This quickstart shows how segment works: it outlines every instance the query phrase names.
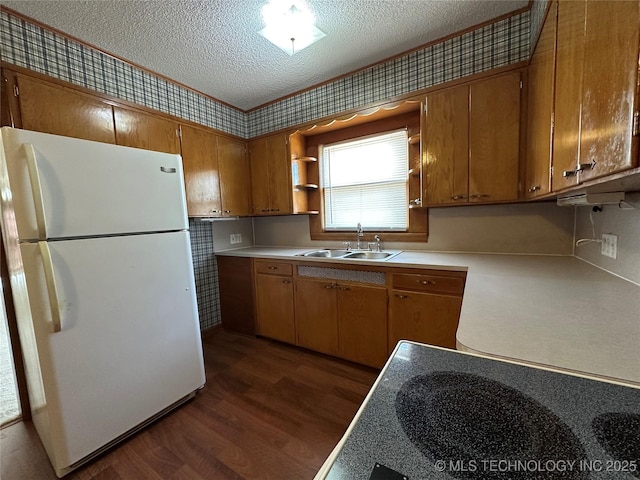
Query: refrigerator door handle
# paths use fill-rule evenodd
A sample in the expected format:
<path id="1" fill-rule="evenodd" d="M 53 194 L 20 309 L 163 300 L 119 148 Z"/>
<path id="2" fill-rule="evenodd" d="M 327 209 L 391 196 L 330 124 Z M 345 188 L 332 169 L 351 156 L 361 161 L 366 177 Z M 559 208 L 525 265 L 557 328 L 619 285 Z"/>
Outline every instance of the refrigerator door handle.
<path id="1" fill-rule="evenodd" d="M 47 239 L 43 197 L 42 192 L 41 183 L 36 161 L 36 153 L 34 145 L 26 143 L 23 145 L 25 152 L 33 199 L 38 232 L 38 239 L 43 240 Z"/>
<path id="2" fill-rule="evenodd" d="M 49 303 L 51 310 L 52 324 L 54 333 L 61 331 L 61 319 L 58 296 L 57 289 L 50 250 L 47 241 L 39 241 L 38 244 L 43 261 L 43 265 L 49 299 Z"/>

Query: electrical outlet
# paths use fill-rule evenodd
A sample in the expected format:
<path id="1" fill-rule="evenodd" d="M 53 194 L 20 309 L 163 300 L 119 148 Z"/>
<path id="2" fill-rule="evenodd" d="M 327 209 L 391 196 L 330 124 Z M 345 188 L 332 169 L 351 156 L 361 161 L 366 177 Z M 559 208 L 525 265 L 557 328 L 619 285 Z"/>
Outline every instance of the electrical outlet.
<path id="1" fill-rule="evenodd" d="M 615 259 L 617 258 L 617 235 L 609 234 L 602 234 L 601 253 L 603 255 Z"/>
<path id="2" fill-rule="evenodd" d="M 242 242 L 242 235 L 239 233 L 235 234 L 230 234 L 230 243 L 233 244 L 237 244 Z"/>

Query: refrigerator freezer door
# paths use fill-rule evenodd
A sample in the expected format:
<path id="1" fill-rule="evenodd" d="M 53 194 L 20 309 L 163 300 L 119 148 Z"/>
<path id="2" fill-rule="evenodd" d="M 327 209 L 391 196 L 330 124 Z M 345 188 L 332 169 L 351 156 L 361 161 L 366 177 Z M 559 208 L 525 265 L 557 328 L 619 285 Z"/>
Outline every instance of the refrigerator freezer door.
<path id="1" fill-rule="evenodd" d="M 20 325 L 20 333 L 34 337 L 23 341 L 36 343 L 44 396 L 34 412 L 34 422 L 56 470 L 63 470 L 202 386 L 205 382 L 202 351 L 188 232 L 179 232 L 57 241 L 48 243 L 52 263 L 48 266 L 38 243 L 21 244 L 33 325 Z M 55 333 L 51 321 L 50 294 L 56 294 L 60 312 L 60 331 Z M 53 272 L 57 288 L 53 290 L 47 287 L 46 268 Z"/>
<path id="2" fill-rule="evenodd" d="M 15 210 L 19 238 L 23 240 L 44 239 L 179 230 L 188 228 L 181 156 L 4 127 L 1 133 L 6 157 L 9 187 L 13 198 L 11 207 Z"/>

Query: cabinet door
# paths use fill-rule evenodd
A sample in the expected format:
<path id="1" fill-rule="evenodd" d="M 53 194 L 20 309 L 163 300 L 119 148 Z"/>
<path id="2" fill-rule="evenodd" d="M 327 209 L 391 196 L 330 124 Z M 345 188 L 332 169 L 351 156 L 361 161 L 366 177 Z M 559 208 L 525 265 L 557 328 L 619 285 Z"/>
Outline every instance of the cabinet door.
<path id="1" fill-rule="evenodd" d="M 63 87 L 21 76 L 17 76 L 17 81 L 19 92 L 19 103 L 21 115 L 21 125 L 23 129 L 107 143 L 115 143 L 114 123 L 112 106 L 101 101 Z"/>
<path id="2" fill-rule="evenodd" d="M 240 141 L 218 136 L 217 144 L 219 174 L 220 176 L 220 194 L 222 202 L 222 210 L 227 214 L 235 216 L 247 216 L 251 214 L 251 199 L 250 176 L 249 162 L 246 153 L 246 144 Z"/>
<path id="3" fill-rule="evenodd" d="M 250 335 L 255 335 L 253 281 L 251 259 L 246 257 L 236 257 L 216 256 L 217 269 L 219 282 L 220 304 L 222 325 L 225 330 Z"/>
<path id="4" fill-rule="evenodd" d="M 472 84 L 470 88 L 469 179 L 469 202 L 485 202 L 517 200 L 519 191 L 520 125 L 520 73 L 517 72 L 492 78 Z"/>
<path id="5" fill-rule="evenodd" d="M 393 289 L 389 302 L 389 351 L 393 350 L 399 340 L 405 339 L 455 349 L 456 345 L 456 335 L 462 301 L 463 297 L 411 292 Z"/>
<path id="6" fill-rule="evenodd" d="M 572 1 L 560 1 L 558 6 L 556 67 L 556 80 L 554 122 L 553 161 L 552 192 L 559 191 L 577 184 L 577 176 L 572 173 L 577 169 L 579 151 L 578 147 L 580 131 L 580 113 L 582 93 L 582 70 L 584 54 L 584 35 L 586 8 L 586 0 L 574 0 Z M 572 172 L 566 177 L 563 172 Z"/>
<path id="7" fill-rule="evenodd" d="M 297 345 L 331 355 L 338 355 L 338 336 L 336 295 L 335 282 L 331 280 L 303 278 L 298 277 L 296 281 L 296 311 Z"/>
<path id="8" fill-rule="evenodd" d="M 251 197 L 252 213 L 256 215 L 268 215 L 270 210 L 269 185 L 269 161 L 268 156 L 269 152 L 266 138 L 256 139 L 248 143 L 250 163 L 251 191 Z"/>
<path id="9" fill-rule="evenodd" d="M 424 142 L 426 179 L 424 196 L 428 205 L 436 205 L 456 203 L 466 203 L 468 196 L 468 95 L 469 91 L 467 85 L 433 94 L 428 95 L 426 101 L 426 114 L 422 136 Z"/>
<path id="10" fill-rule="evenodd" d="M 584 55 L 584 71 L 582 101 L 580 144 L 580 165 L 593 164 L 592 168 L 581 172 L 579 180 L 584 181 L 637 166 L 637 150 L 631 147 L 634 141 L 633 132 L 633 120 L 638 74 L 638 54 L 640 27 L 640 1 L 624 1 L 608 2 L 589 0 L 587 4 Z"/>
<path id="11" fill-rule="evenodd" d="M 272 275 L 256 274 L 256 299 L 257 321 L 257 334 L 292 344 L 296 343 L 294 316 L 294 291 L 291 277 Z"/>
<path id="12" fill-rule="evenodd" d="M 121 145 L 175 154 L 180 154 L 179 124 L 170 120 L 150 114 L 122 108 L 114 107 L 114 113 L 116 129 L 116 139 L 118 144 Z"/>
<path id="13" fill-rule="evenodd" d="M 340 284 L 337 289 L 338 307 L 338 322 L 339 356 L 352 361 L 378 368 L 383 366 L 387 358 L 387 290 L 383 287 L 358 286 Z"/>
<path id="14" fill-rule="evenodd" d="M 290 175 L 291 162 L 287 150 L 287 136 L 283 134 L 273 136 L 268 138 L 269 179 L 270 213 L 275 214 L 287 214 L 292 213 L 292 189 Z"/>
<path id="15" fill-rule="evenodd" d="M 207 131 L 188 126 L 182 125 L 182 150 L 184 177 L 188 212 L 189 216 L 216 216 L 222 214 L 222 209 L 220 195 L 220 185 L 218 171 L 217 135 Z"/>
<path id="16" fill-rule="evenodd" d="M 525 194 L 526 198 L 532 198 L 549 193 L 551 180 L 552 124 L 554 93 L 557 8 L 557 2 L 553 2 L 543 27 L 534 53 L 529 66 L 528 77 L 526 171 Z"/>

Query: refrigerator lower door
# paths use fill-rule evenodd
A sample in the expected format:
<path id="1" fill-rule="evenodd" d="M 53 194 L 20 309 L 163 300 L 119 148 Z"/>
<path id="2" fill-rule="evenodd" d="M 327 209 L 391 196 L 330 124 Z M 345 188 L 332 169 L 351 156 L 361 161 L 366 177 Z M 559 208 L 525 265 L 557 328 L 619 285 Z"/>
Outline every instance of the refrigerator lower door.
<path id="1" fill-rule="evenodd" d="M 7 176 L 0 176 L 0 183 L 8 178 L 8 184 L 3 187 L 11 190 L 12 202 L 7 199 L 2 208 L 12 208 L 15 212 L 18 234 L 21 240 L 63 238 L 180 230 L 188 228 L 181 156 L 5 127 L 0 130 L 2 143 L 6 157 Z"/>
<path id="2" fill-rule="evenodd" d="M 31 353 L 36 357 L 41 372 L 26 372 L 40 378 L 43 394 L 33 407 L 34 422 L 58 475 L 66 473 L 72 465 L 202 386 L 205 381 L 202 351 L 188 232 L 183 232 L 71 240 L 21 245 L 32 317 L 31 325 L 19 325 L 24 344 L 36 344 Z M 55 308 L 59 308 L 59 326 L 56 316 Z"/>

